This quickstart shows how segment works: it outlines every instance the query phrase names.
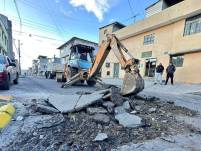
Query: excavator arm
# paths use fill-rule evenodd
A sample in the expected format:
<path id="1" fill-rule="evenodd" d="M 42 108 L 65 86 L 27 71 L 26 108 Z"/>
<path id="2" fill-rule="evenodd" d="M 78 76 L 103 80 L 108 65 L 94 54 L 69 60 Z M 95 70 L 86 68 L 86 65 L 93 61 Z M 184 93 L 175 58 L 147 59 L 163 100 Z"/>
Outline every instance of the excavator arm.
<path id="1" fill-rule="evenodd" d="M 87 73 L 83 71 L 81 71 L 76 75 L 69 80 L 65 85 L 71 85 L 80 80 L 94 80 L 96 79 L 96 75 L 98 74 L 110 51 L 112 50 L 119 61 L 120 64 L 122 69 L 125 70 L 125 75 L 123 80 L 123 84 L 121 88 L 121 94 L 123 95 L 127 95 L 136 94 L 143 90 L 144 88 L 144 81 L 139 73 L 138 64 L 138 60 L 133 57 L 129 52 L 118 39 L 114 34 L 108 34 L 107 37 L 107 41 L 102 43 L 97 54 L 92 66 L 88 71 Z"/>
<path id="2" fill-rule="evenodd" d="M 134 58 L 129 52 L 118 39 L 114 34 L 109 35 L 108 33 L 107 37 L 107 41 L 103 43 L 102 44 L 97 54 L 94 62 L 92 68 L 89 69 L 88 74 L 88 79 L 95 77 L 97 75 L 106 59 L 110 51 L 112 50 L 119 61 L 120 64 L 122 69 L 125 70 L 125 74 L 122 87 L 121 90 L 121 94 L 123 95 L 136 94 L 143 90 L 144 88 L 144 81 L 139 73 L 138 64 L 139 60 Z"/>

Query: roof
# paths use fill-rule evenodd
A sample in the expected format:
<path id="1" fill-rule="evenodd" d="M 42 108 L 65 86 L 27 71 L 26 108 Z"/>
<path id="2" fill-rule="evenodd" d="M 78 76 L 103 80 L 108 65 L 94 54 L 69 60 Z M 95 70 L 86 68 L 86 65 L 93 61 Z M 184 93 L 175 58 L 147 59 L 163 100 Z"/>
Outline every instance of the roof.
<path id="1" fill-rule="evenodd" d="M 76 37 L 73 37 L 65 43 L 58 47 L 57 49 L 60 49 L 72 42 L 76 40 L 84 41 L 90 43 L 92 43 L 98 46 L 98 43 L 93 42 L 88 40 Z"/>
<path id="2" fill-rule="evenodd" d="M 41 58 L 47 58 L 47 56 L 44 56 L 40 55 L 39 54 L 38 59 Z"/>
<path id="3" fill-rule="evenodd" d="M 164 1 L 169 5 L 171 6 L 183 1 L 185 0 L 163 0 Z M 159 1 L 157 1 L 146 8 L 144 9 L 147 10 L 148 9 L 156 4 L 162 0 L 157 0 Z"/>
<path id="4" fill-rule="evenodd" d="M 127 27 L 125 25 L 119 22 L 114 22 L 112 23 L 111 23 L 99 28 L 100 29 L 104 28 L 111 25 L 115 25 L 119 26 L 123 28 L 123 27 Z"/>

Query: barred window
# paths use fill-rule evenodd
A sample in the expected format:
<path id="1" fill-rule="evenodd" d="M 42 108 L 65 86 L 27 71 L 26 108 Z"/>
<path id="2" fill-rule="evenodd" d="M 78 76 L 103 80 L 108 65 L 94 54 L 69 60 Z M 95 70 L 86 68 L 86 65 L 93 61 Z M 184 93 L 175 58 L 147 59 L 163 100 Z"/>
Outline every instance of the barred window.
<path id="1" fill-rule="evenodd" d="M 144 45 L 146 45 L 154 43 L 155 37 L 155 35 L 153 34 L 149 34 L 151 35 L 144 36 Z"/>
<path id="2" fill-rule="evenodd" d="M 199 33 L 201 32 L 201 14 L 187 19 L 186 20 L 184 32 L 184 36 L 189 35 L 190 35 L 194 34 Z"/>
<path id="3" fill-rule="evenodd" d="M 110 67 L 110 63 L 106 63 L 105 67 L 106 66 L 108 69 Z"/>
<path id="4" fill-rule="evenodd" d="M 146 52 L 142 52 L 141 57 L 142 58 L 147 58 L 152 57 L 152 51 L 148 51 Z"/>
<path id="5" fill-rule="evenodd" d="M 184 57 L 185 56 L 182 55 L 178 56 L 172 56 L 171 59 L 172 63 L 177 67 L 183 67 Z"/>

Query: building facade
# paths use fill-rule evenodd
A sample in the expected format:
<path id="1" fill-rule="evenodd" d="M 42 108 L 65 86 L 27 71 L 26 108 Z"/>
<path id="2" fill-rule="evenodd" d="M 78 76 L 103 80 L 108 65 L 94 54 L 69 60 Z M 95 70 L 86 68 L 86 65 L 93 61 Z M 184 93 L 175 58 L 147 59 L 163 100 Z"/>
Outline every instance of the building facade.
<path id="1" fill-rule="evenodd" d="M 5 16 L 1 14 L 0 15 L 0 48 L 1 46 L 0 50 L 0 54 L 1 53 L 8 56 L 10 59 L 14 61 L 15 59 L 15 55 L 13 51 L 13 46 L 12 29 L 12 22 Z"/>
<path id="2" fill-rule="evenodd" d="M 32 68 L 31 66 L 32 71 L 32 75 L 37 75 L 38 73 L 38 60 L 32 60 Z"/>
<path id="3" fill-rule="evenodd" d="M 73 45 L 81 44 L 82 45 L 93 47 L 95 50 L 95 54 L 98 49 L 98 44 L 94 42 L 93 42 L 83 39 L 76 37 L 74 37 L 72 38 L 68 41 L 62 45 L 58 48 L 60 50 L 60 54 L 61 62 L 62 64 L 66 64 L 69 58 L 71 50 L 70 50 Z"/>
<path id="4" fill-rule="evenodd" d="M 132 25 L 130 25 L 114 32 L 113 32 L 121 41 L 125 46 L 132 54 L 136 58 L 140 59 L 140 63 L 139 66 L 141 74 L 146 77 L 153 77 L 155 73 L 155 69 L 157 64 L 162 63 L 166 68 L 171 61 L 176 66 L 175 79 L 178 82 L 197 83 L 201 83 L 201 66 L 200 68 L 201 60 L 201 1 L 195 0 L 178 0 L 176 4 L 176 0 L 173 4 L 166 8 L 160 11 L 154 13 L 148 12 L 153 15 L 147 15 L 147 18 Z M 123 78 L 125 72 L 121 68 L 118 61 L 112 52 L 110 52 L 108 61 L 107 59 L 104 65 L 102 71 L 102 77 L 114 78 L 113 77 Z M 163 74 L 163 78 L 165 78 L 165 74 Z M 170 2 L 169 0 L 165 2 Z M 105 30 L 104 28 L 100 30 Z"/>
<path id="5" fill-rule="evenodd" d="M 38 75 L 42 75 L 40 76 L 44 75 L 47 70 L 48 59 L 47 56 L 40 56 L 42 55 L 38 56 Z"/>

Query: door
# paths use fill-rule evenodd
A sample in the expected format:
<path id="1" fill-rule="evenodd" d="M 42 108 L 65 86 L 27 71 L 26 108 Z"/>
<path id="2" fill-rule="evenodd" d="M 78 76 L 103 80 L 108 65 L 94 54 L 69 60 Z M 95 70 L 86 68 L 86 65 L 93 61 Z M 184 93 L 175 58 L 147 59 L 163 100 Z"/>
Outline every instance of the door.
<path id="1" fill-rule="evenodd" d="M 145 76 L 150 77 L 154 77 L 155 75 L 156 61 L 156 59 L 150 59 L 146 60 L 146 67 L 145 72 Z"/>
<path id="2" fill-rule="evenodd" d="M 114 63 L 114 70 L 113 77 L 115 78 L 119 78 L 119 63 Z"/>

